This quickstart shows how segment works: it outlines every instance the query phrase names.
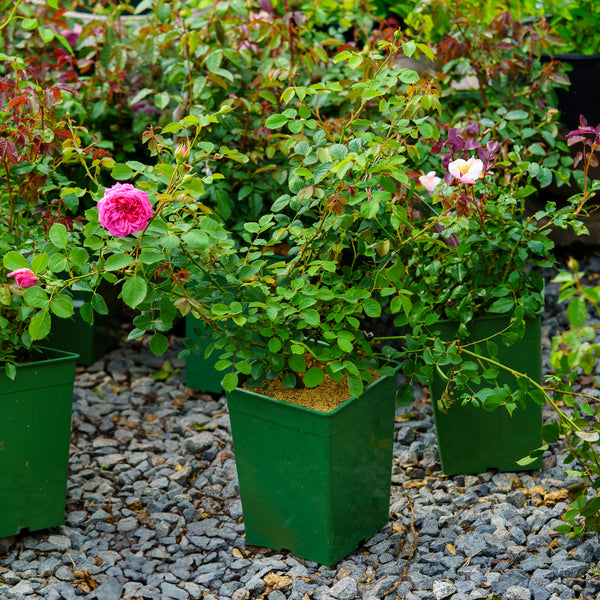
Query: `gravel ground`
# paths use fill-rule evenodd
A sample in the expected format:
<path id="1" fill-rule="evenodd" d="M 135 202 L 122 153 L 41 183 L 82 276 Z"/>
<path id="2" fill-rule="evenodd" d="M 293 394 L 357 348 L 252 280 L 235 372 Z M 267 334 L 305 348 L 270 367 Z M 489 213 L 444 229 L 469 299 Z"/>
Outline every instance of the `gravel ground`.
<path id="1" fill-rule="evenodd" d="M 225 398 L 187 389 L 183 383 L 184 362 L 176 358 L 180 341 L 175 337 L 167 357 L 154 357 L 143 342 L 125 342 L 91 367 L 79 370 L 76 378 L 66 524 L 57 528 L 0 539 L 0 600 L 91 598 L 99 600 L 120 600 L 124 598 L 234 600 L 254 599 L 281 600 L 479 599 L 543 600 L 600 598 L 600 543 L 597 533 L 582 539 L 570 539 L 553 531 L 567 507 L 566 478 L 559 443 L 546 454 L 540 471 L 447 477 L 441 474 L 430 407 L 422 390 L 413 406 L 397 409 L 390 523 L 335 567 L 325 567 L 285 554 L 246 545 Z M 566 325 L 564 307 L 556 306 L 556 286 L 550 284 L 544 326 L 544 360 L 547 365 L 548 336 Z M 154 378 L 166 359 L 177 370 L 168 381 Z M 600 259 L 592 258 L 585 267 L 600 274 Z"/>

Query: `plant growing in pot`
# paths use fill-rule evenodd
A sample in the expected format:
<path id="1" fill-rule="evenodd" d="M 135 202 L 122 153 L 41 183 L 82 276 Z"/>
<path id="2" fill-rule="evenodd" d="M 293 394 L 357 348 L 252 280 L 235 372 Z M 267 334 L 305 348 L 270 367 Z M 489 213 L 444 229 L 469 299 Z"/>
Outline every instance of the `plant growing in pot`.
<path id="1" fill-rule="evenodd" d="M 338 71 L 347 79 L 287 88 L 282 95 L 283 109 L 265 124 L 277 133 L 293 164 L 287 187 L 268 213 L 245 224 L 241 237 L 234 237 L 214 212 L 198 199 L 220 174 L 200 175 L 196 165 L 241 158 L 239 152 L 203 140 L 203 130 L 221 119 L 232 109 L 225 103 L 215 115 L 190 115 L 164 129 L 155 147 L 156 166 L 132 162 L 114 167 L 113 174 L 126 183 L 93 192 L 100 208 L 88 210 L 83 243 L 94 252 L 91 270 L 116 275 L 123 284 L 122 297 L 128 305 L 139 310 L 131 338 L 151 332 L 150 346 L 158 354 L 166 349 L 166 332 L 177 314 L 191 314 L 209 324 L 228 398 L 248 543 L 292 550 L 295 554 L 332 565 L 381 528 L 388 520 L 396 378 L 396 368 L 371 342 L 363 326 L 365 317 L 379 317 L 387 290 L 375 283 L 381 264 L 378 216 L 397 193 L 398 182 L 408 182 L 401 153 L 412 147 L 425 113 L 438 99 L 414 72 L 397 67 L 392 59 L 399 49 L 390 43 L 372 55 L 347 52 L 337 58 L 354 66 Z M 264 255 L 283 241 L 290 247 L 288 261 L 271 261 Z M 326 115 L 330 105 L 342 102 L 349 117 L 340 129 L 336 110 L 330 119 Z M 176 152 L 183 139 L 187 151 Z M 332 402 L 321 407 L 324 397 Z"/>
<path id="2" fill-rule="evenodd" d="M 46 240 L 4 253 L 0 278 L 0 400 L 3 416 L 0 426 L 0 537 L 16 534 L 23 528 L 34 530 L 60 525 L 64 522 L 71 423 L 71 410 L 76 361 L 79 355 L 39 345 L 48 333 L 53 317 L 67 318 L 73 314 L 73 299 L 66 289 L 71 282 L 59 277 L 59 263 L 65 263 L 70 259 L 66 249 L 67 235 L 64 225 L 54 224 Z"/>
<path id="3" fill-rule="evenodd" d="M 442 468 L 445 474 L 481 472 L 493 467 L 503 470 L 521 469 L 518 461 L 540 445 L 542 393 L 510 374 L 510 369 L 527 373 L 531 380 L 541 384 L 541 348 L 540 315 L 543 310 L 543 279 L 535 267 L 553 264 L 549 251 L 554 247 L 548 236 L 550 224 L 572 224 L 580 207 L 577 203 L 559 210 L 552 207 L 529 218 L 523 216 L 523 200 L 529 190 L 518 181 L 527 177 L 527 164 L 515 166 L 501 162 L 500 145 L 481 132 L 485 145 L 477 140 L 478 125 L 471 123 L 462 132 L 454 127 L 434 149 L 444 152 L 439 173 L 445 172 L 444 181 L 431 172 L 418 179 L 430 197 L 429 202 L 433 216 L 424 215 L 415 222 L 428 235 L 421 235 L 409 253 L 395 249 L 394 237 L 390 238 L 390 276 L 397 277 L 401 288 L 412 292 L 413 304 L 411 314 L 418 314 L 417 323 L 403 315 L 396 318 L 396 325 L 406 328 L 405 345 L 400 354 L 405 373 L 431 386 L 432 401 Z M 505 185 L 498 185 L 502 172 L 510 174 Z M 539 458 L 526 468 L 534 468 L 540 465 Z M 393 313 L 401 307 L 390 305 Z"/>

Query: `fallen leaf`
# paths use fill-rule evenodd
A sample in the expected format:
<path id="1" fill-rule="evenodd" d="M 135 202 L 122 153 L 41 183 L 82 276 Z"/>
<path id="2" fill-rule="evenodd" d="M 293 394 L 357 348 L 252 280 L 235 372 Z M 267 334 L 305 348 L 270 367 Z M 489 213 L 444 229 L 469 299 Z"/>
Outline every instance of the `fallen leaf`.
<path id="1" fill-rule="evenodd" d="M 546 490 L 543 486 L 538 485 L 523 491 L 527 496 L 531 496 L 533 494 L 538 494 L 542 496 L 546 495 Z"/>
<path id="2" fill-rule="evenodd" d="M 407 529 L 406 527 L 397 522 L 393 522 L 392 525 L 392 533 L 405 533 Z"/>
<path id="3" fill-rule="evenodd" d="M 455 555 L 456 553 L 456 548 L 450 543 L 449 542 L 446 546 L 446 548 L 451 555 Z"/>
<path id="4" fill-rule="evenodd" d="M 263 577 L 263 581 L 274 589 L 282 589 L 288 587 L 292 585 L 293 581 L 292 577 L 285 575 L 278 575 L 272 572 L 270 572 Z"/>
<path id="5" fill-rule="evenodd" d="M 232 555 L 237 558 L 245 558 L 244 554 L 237 548 L 234 548 L 232 552 Z"/>
<path id="6" fill-rule="evenodd" d="M 420 488 L 428 484 L 426 480 L 422 480 L 420 481 L 409 481 L 404 484 L 405 489 L 406 488 Z"/>
<path id="7" fill-rule="evenodd" d="M 548 503 L 550 502 L 553 503 L 569 498 L 568 490 L 564 489 L 560 489 L 562 490 L 558 490 L 551 492 L 547 493 L 544 498 L 545 502 Z"/>

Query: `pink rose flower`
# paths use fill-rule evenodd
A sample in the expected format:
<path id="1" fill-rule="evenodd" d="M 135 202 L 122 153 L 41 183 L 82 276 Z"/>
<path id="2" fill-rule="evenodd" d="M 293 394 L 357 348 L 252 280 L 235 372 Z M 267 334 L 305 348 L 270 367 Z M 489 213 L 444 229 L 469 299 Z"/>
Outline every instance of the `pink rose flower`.
<path id="1" fill-rule="evenodd" d="M 420 176 L 418 179 L 420 183 L 426 190 L 429 194 L 433 194 L 435 188 L 442 182 L 441 178 L 437 177 L 435 171 L 431 171 L 424 175 Z"/>
<path id="2" fill-rule="evenodd" d="M 38 283 L 38 278 L 30 269 L 26 268 L 21 268 L 8 273 L 8 277 L 15 276 L 15 283 L 23 288 L 34 286 Z"/>
<path id="3" fill-rule="evenodd" d="M 103 198 L 98 202 L 99 222 L 104 227 L 114 236 L 123 237 L 144 229 L 152 215 L 152 207 L 146 192 L 139 190 L 130 184 L 117 184 L 106 190 Z"/>
<path id="4" fill-rule="evenodd" d="M 458 159 L 449 163 L 448 170 L 452 176 L 458 179 L 463 183 L 468 184 L 474 184 L 476 180 L 482 177 L 483 166 L 483 162 L 479 159 L 471 157 L 467 162 L 463 159 Z"/>

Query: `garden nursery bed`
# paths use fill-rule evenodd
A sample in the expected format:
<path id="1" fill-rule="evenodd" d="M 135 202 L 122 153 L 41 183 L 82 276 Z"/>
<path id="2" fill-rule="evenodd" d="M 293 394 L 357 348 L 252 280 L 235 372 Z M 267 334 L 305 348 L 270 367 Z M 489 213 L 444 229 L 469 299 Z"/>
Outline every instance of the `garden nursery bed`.
<path id="1" fill-rule="evenodd" d="M 123 598 L 233 600 L 256 598 L 272 600 L 431 599 L 467 600 L 480 598 L 518 600 L 593 599 L 600 595 L 600 542 L 596 533 L 573 539 L 554 531 L 569 504 L 567 486 L 574 481 L 565 475 L 561 443 L 554 444 L 545 454 L 541 470 L 448 477 L 441 473 L 428 391 L 419 388 L 415 402 L 396 411 L 390 523 L 332 568 L 246 544 L 225 396 L 195 391 L 185 387 L 185 361 L 177 358 L 182 340 L 172 335 L 170 351 L 163 357 L 152 355 L 145 340 L 121 342 L 118 348 L 86 368 L 80 367 L 76 376 L 66 524 L 49 530 L 20 534 L 0 540 L 0 599 L 5 600 L 95 598 L 99 600 L 119 600 Z M 558 288 L 548 271 L 546 309 L 543 320 L 544 369 L 548 369 L 549 337 L 567 325 L 565 307 L 557 304 Z M 600 276 L 600 257 L 589 251 L 581 264 L 592 282 Z M 581 380 L 581 388 L 594 388 L 591 377 Z"/>

